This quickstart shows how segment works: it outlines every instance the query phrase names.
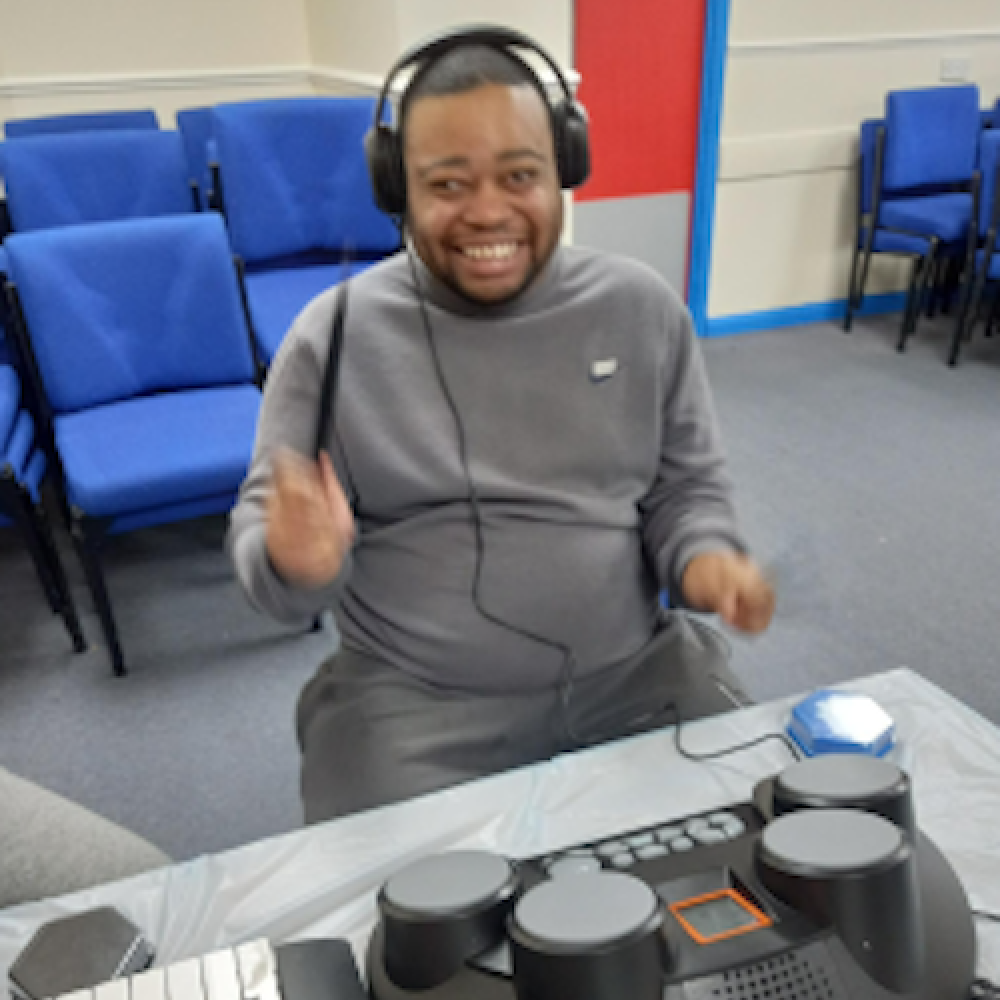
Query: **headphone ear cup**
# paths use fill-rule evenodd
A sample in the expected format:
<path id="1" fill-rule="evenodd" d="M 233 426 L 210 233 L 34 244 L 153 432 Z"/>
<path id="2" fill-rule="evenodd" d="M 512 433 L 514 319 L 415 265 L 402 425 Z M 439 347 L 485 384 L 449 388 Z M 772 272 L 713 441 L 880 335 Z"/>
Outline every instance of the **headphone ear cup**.
<path id="1" fill-rule="evenodd" d="M 384 124 L 378 124 L 368 131 L 364 141 L 365 150 L 375 203 L 379 209 L 389 215 L 401 217 L 405 213 L 406 201 L 405 176 L 400 139 L 394 129 Z"/>
<path id="2" fill-rule="evenodd" d="M 561 186 L 565 189 L 577 188 L 589 178 L 591 167 L 589 141 L 589 127 L 586 112 L 580 103 L 562 101 L 554 110 L 557 159 Z"/>

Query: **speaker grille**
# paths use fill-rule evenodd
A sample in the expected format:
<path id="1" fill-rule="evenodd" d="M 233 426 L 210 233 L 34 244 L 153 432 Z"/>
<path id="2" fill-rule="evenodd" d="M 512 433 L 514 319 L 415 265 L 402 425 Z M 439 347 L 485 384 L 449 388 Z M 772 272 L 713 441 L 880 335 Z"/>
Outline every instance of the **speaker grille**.
<path id="1" fill-rule="evenodd" d="M 694 1000 L 848 1000 L 832 967 L 825 949 L 818 949 L 815 945 L 725 972 L 688 984 L 688 996 Z"/>

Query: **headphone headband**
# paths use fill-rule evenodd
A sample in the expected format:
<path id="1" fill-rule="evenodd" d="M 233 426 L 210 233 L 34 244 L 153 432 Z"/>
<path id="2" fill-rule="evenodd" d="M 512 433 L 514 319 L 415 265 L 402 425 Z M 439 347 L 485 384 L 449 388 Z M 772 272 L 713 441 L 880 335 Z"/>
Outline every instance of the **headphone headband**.
<path id="1" fill-rule="evenodd" d="M 448 29 L 406 50 L 388 70 L 376 104 L 373 125 L 364 142 L 375 201 L 379 208 L 391 216 L 403 217 L 406 206 L 405 174 L 400 123 L 390 124 L 383 121 L 393 84 L 400 72 L 412 65 L 420 67 L 403 92 L 401 105 L 415 79 L 447 53 L 457 48 L 480 45 L 502 52 L 524 68 L 533 78 L 550 113 L 560 183 L 563 188 L 578 187 L 590 174 L 590 155 L 586 112 L 574 98 L 571 88 L 559 65 L 537 42 L 521 32 L 502 26 L 476 24 L 461 28 Z M 546 92 L 545 83 L 523 58 L 511 50 L 517 47 L 535 54 L 550 68 L 562 92 L 562 99 L 554 106 Z"/>
<path id="2" fill-rule="evenodd" d="M 476 24 L 460 28 L 448 29 L 412 46 L 403 53 L 387 72 L 378 100 L 375 113 L 375 124 L 382 122 L 386 103 L 391 92 L 392 83 L 402 70 L 413 64 L 434 62 L 447 52 L 460 46 L 484 45 L 501 50 L 511 47 L 523 48 L 538 55 L 553 72 L 567 102 L 574 102 L 572 91 L 561 69 L 549 53 L 530 37 L 512 28 L 485 24 Z"/>

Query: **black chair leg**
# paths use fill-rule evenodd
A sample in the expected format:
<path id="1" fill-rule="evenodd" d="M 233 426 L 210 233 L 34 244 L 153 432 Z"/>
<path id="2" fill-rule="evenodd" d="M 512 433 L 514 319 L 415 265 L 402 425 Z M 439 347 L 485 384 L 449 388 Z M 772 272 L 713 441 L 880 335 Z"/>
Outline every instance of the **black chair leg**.
<path id="1" fill-rule="evenodd" d="M 0 507 L 12 516 L 31 556 L 39 582 L 52 612 L 62 617 L 76 652 L 85 651 L 86 644 L 69 588 L 47 519 L 40 507 L 36 506 L 30 495 L 18 482 L 7 465 L 0 473 Z"/>
<path id="2" fill-rule="evenodd" d="M 941 295 L 941 312 L 945 315 L 950 315 L 961 287 L 962 269 L 962 260 L 958 257 L 953 257 L 948 262 L 944 275 L 944 280 Z"/>
<path id="3" fill-rule="evenodd" d="M 908 338 L 915 330 L 917 319 L 922 309 L 925 289 L 934 271 L 934 261 L 932 255 L 925 258 L 917 258 L 914 262 L 910 280 L 897 348 L 898 352 L 903 352 Z"/>
<path id="4" fill-rule="evenodd" d="M 857 247 L 854 253 L 849 278 L 849 284 L 847 293 L 845 317 L 843 325 L 844 332 L 850 332 L 853 319 L 855 296 L 856 298 L 856 286 L 859 264 L 862 253 L 862 249 Z"/>
<path id="5" fill-rule="evenodd" d="M 100 564 L 97 540 L 88 531 L 81 515 L 74 511 L 72 521 L 71 532 L 99 618 L 108 647 L 114 675 L 120 677 L 125 676 L 127 671 L 113 616 L 108 592 Z"/>
<path id="6" fill-rule="evenodd" d="M 48 561 L 56 591 L 59 596 L 60 607 L 57 612 L 62 617 L 73 644 L 74 651 L 78 653 L 83 652 L 87 649 L 87 645 L 69 585 L 51 530 L 50 524 L 41 509 L 32 507 L 32 516 L 39 540 L 48 557 Z"/>
<path id="7" fill-rule="evenodd" d="M 953 367 L 957 365 L 962 343 L 967 339 L 978 312 L 985 282 L 985 278 L 976 276 L 973 281 L 967 282 L 966 287 L 963 291 L 952 339 L 948 362 L 949 366 Z"/>

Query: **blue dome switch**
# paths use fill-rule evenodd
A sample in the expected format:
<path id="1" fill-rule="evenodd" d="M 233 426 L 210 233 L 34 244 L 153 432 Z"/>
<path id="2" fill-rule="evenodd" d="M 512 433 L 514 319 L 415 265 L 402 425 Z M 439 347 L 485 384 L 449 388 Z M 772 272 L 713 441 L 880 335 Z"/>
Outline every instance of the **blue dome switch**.
<path id="1" fill-rule="evenodd" d="M 808 757 L 831 753 L 859 753 L 881 758 L 890 751 L 894 743 L 894 723 L 888 713 L 870 696 L 846 691 L 824 689 L 813 693 L 799 702 L 793 707 L 787 729 L 789 734 Z"/>

